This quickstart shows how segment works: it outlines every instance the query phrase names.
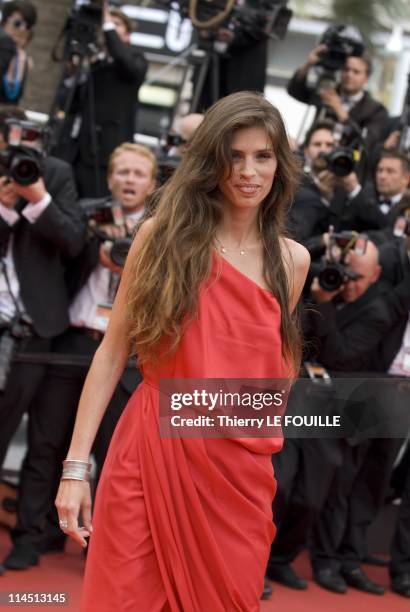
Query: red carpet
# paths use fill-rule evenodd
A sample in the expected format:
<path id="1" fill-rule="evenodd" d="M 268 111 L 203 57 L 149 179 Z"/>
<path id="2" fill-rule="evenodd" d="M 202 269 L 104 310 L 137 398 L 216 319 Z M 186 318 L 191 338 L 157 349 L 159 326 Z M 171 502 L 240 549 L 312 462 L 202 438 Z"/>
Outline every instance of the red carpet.
<path id="1" fill-rule="evenodd" d="M 0 590 L 2 594 L 6 592 L 66 592 L 69 596 L 69 604 L 64 606 L 58 605 L 12 606 L 11 609 L 31 610 L 57 610 L 78 612 L 80 598 L 82 574 L 84 563 L 81 550 L 74 544 L 69 542 L 66 553 L 56 553 L 42 556 L 39 565 L 23 572 L 7 571 L 0 579 Z M 274 584 L 274 594 L 271 600 L 261 603 L 261 612 L 410 612 L 410 600 L 400 597 L 389 591 L 382 597 L 364 594 L 351 589 L 347 595 L 338 595 L 325 591 L 310 581 L 308 591 L 304 592 L 293 591 Z M 387 572 L 385 568 L 376 568 L 367 566 L 366 570 L 373 579 L 388 587 Z M 309 563 L 306 556 L 302 555 L 296 562 L 296 569 L 302 577 L 310 579 L 311 575 Z M 8 533 L 0 529 L 0 559 L 4 558 L 10 547 Z M 205 610 L 202 612 L 212 612 L 212 610 Z"/>

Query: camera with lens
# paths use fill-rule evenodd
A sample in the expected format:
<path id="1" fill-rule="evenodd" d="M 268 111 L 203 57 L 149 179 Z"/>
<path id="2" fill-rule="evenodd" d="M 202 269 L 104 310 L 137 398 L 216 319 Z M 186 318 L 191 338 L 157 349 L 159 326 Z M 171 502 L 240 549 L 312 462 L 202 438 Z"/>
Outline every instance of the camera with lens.
<path id="1" fill-rule="evenodd" d="M 67 46 L 71 54 L 77 54 L 81 55 L 86 54 L 89 50 L 95 51 L 99 46 L 98 40 L 101 29 L 103 17 L 103 0 L 87 0 L 81 3 L 75 2 L 72 10 L 68 18 L 65 28 L 67 39 Z"/>
<path id="2" fill-rule="evenodd" d="M 231 15 L 230 29 L 243 33 L 256 40 L 266 37 L 277 39 L 282 39 L 285 37 L 290 20 L 292 16 L 292 10 L 286 6 L 288 0 L 259 0 L 257 8 L 250 3 L 246 2 L 234 4 Z"/>
<path id="3" fill-rule="evenodd" d="M 123 267 L 130 248 L 132 243 L 133 236 L 130 235 L 123 210 L 120 203 L 108 197 L 99 199 L 85 199 L 80 202 L 87 217 L 89 227 L 93 234 L 104 244 L 112 262 L 119 267 Z M 104 231 L 104 225 L 112 225 L 117 227 L 123 235 L 120 237 L 113 238 Z"/>
<path id="4" fill-rule="evenodd" d="M 361 135 L 356 131 L 355 127 L 349 124 L 336 124 L 333 134 L 338 145 L 328 152 L 320 152 L 314 163 L 315 169 L 318 172 L 322 170 L 328 170 L 338 177 L 345 177 L 355 170 L 356 164 L 360 159 Z M 336 135 L 336 127 L 339 128 Z"/>
<path id="5" fill-rule="evenodd" d="M 319 44 L 324 44 L 327 48 L 321 52 L 319 60 L 315 67 L 317 74 L 318 80 L 316 88 L 319 92 L 323 89 L 335 88 L 337 81 L 337 74 L 344 66 L 348 57 L 352 56 L 361 57 L 364 51 L 364 46 L 362 37 L 358 29 L 350 25 L 340 24 L 328 27 L 320 39 Z"/>
<path id="6" fill-rule="evenodd" d="M 331 292 L 338 290 L 346 282 L 350 280 L 358 280 L 361 275 L 351 270 L 345 260 L 349 250 L 353 250 L 358 254 L 365 254 L 368 239 L 366 235 L 351 231 L 344 231 L 339 233 L 330 232 L 329 237 L 329 242 L 328 255 L 321 267 L 318 276 L 318 281 L 321 288 L 326 291 Z"/>
<path id="7" fill-rule="evenodd" d="M 215 41 L 214 50 L 222 55 L 228 52 L 231 44 L 248 44 L 245 39 L 261 40 L 265 38 L 284 39 L 293 11 L 286 7 L 288 0 L 244 0 L 240 2 L 234 2 L 231 9 L 227 11 L 228 0 L 176 0 L 157 0 L 160 4 L 177 5 L 182 18 L 189 18 L 200 33 L 200 43 Z M 223 42 L 217 38 L 222 30 L 229 30 L 232 36 L 231 42 Z M 240 42 L 243 37 L 246 42 Z"/>
<path id="8" fill-rule="evenodd" d="M 319 154 L 316 166 L 321 162 L 321 169 L 327 169 L 335 175 L 339 177 L 345 177 L 355 170 L 355 155 L 353 150 L 346 147 L 336 147 L 327 153 L 323 152 Z"/>
<path id="9" fill-rule="evenodd" d="M 364 49 L 363 40 L 359 31 L 354 26 L 340 24 L 328 27 L 320 40 L 320 44 L 326 45 L 327 49 L 321 53 L 318 65 L 330 72 L 335 72 L 341 70 L 345 64 L 348 57 L 353 56 L 359 57 L 363 55 Z"/>
<path id="10" fill-rule="evenodd" d="M 4 135 L 4 139 L 7 144 L 7 148 L 0 152 L 0 174 L 9 177 L 22 186 L 27 186 L 36 182 L 40 177 L 42 173 L 41 168 L 41 162 L 43 155 L 43 140 L 45 131 L 33 122 L 11 118 L 6 120 L 6 126 Z"/>
<path id="11" fill-rule="evenodd" d="M 31 334 L 29 326 L 23 321 L 21 321 L 19 317 L 15 317 L 11 320 L 4 317 L 0 314 L 0 392 L 2 392 L 6 389 L 8 377 L 14 356 L 17 350 L 19 340 L 23 338 L 29 338 Z"/>

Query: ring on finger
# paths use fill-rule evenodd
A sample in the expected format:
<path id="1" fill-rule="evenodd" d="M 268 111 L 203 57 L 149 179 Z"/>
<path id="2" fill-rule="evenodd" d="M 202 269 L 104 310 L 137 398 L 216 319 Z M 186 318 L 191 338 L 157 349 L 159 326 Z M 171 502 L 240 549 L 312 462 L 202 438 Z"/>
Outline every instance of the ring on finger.
<path id="1" fill-rule="evenodd" d="M 67 529 L 68 527 L 68 523 L 67 519 L 60 519 L 59 522 L 60 528 L 63 529 Z"/>

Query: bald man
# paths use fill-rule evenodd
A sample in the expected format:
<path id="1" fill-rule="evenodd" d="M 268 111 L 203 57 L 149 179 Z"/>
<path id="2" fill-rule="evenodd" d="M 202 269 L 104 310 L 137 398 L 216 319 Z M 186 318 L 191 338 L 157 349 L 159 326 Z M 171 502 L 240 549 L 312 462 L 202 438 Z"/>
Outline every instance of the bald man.
<path id="1" fill-rule="evenodd" d="M 312 532 L 311 555 L 315 581 L 324 588 L 341 594 L 347 591 L 348 586 L 376 595 L 381 595 L 385 592 L 382 586 L 370 580 L 360 566 L 367 553 L 367 531 L 384 501 L 393 463 L 401 441 L 385 438 L 376 438 L 354 443 L 353 447 L 348 441 L 340 440 L 343 459 L 340 467 L 336 470 L 329 495 Z M 368 242 L 366 252 L 360 255 L 351 250 L 346 258 L 347 267 L 358 275 L 357 280 L 349 280 L 336 292 L 327 292 L 320 288 L 316 279 L 312 284 L 311 295 L 316 304 L 317 316 L 313 318 L 311 331 L 319 342 L 315 358 L 330 371 L 363 373 L 375 371 L 373 358 L 383 340 L 397 323 L 398 310 L 392 306 L 394 297 L 381 294 L 378 282 L 381 272 L 377 248 L 372 242 Z M 366 395 L 364 401 L 355 408 L 363 414 L 374 414 L 376 402 Z M 370 387 L 364 387 L 367 393 Z"/>
<path id="2" fill-rule="evenodd" d="M 381 273 L 377 248 L 370 240 L 363 255 L 350 251 L 346 258 L 348 268 L 359 275 L 358 280 L 348 280 L 338 291 L 328 292 L 320 287 L 317 278 L 312 282 L 311 295 L 315 304 L 316 315 L 311 318 L 312 329 L 309 331 L 320 340 L 319 349 L 315 358 L 327 368 L 342 371 L 370 371 L 372 352 L 390 327 L 389 311 L 382 299 L 375 299 L 379 293 L 377 282 Z"/>
<path id="3" fill-rule="evenodd" d="M 203 122 L 204 115 L 199 113 L 191 113 L 176 119 L 174 128 L 175 132 L 182 139 L 182 143 L 178 146 L 174 146 L 168 151 L 167 156 L 179 158 L 183 155 L 186 145 L 191 139 L 198 126 Z"/>
<path id="4" fill-rule="evenodd" d="M 342 496 L 333 497 L 329 492 L 339 487 L 340 470 L 350 449 L 342 439 L 322 439 L 287 438 L 283 451 L 272 458 L 279 490 L 274 503 L 274 514 L 278 529 L 272 548 L 267 568 L 267 577 L 293 589 L 307 589 L 308 583 L 296 574 L 291 564 L 307 543 L 307 536 L 311 530 L 314 535 L 311 553 L 315 580 L 323 587 L 338 593 L 344 593 L 348 589 L 345 580 L 340 573 L 337 544 L 341 540 L 347 519 L 347 509 L 342 504 L 337 513 L 335 507 Z M 316 305 L 308 311 L 305 335 L 317 351 L 308 356 L 310 360 L 317 361 L 330 371 L 368 372 L 371 368 L 371 358 L 378 344 L 390 328 L 391 320 L 389 308 L 379 293 L 377 284 L 381 271 L 377 248 L 372 242 L 368 242 L 365 253 L 360 255 L 351 250 L 346 257 L 348 268 L 357 274 L 357 280 L 348 280 L 338 291 L 328 292 L 320 287 L 317 278 L 312 282 L 311 295 Z M 304 395 L 305 386 L 301 388 L 301 398 L 293 392 L 292 401 L 296 407 L 299 401 L 307 409 L 311 400 Z M 348 480 L 354 480 L 355 467 L 349 473 Z M 320 404 L 317 394 L 313 394 L 316 404 Z M 378 590 L 378 586 L 372 583 L 369 588 Z"/>

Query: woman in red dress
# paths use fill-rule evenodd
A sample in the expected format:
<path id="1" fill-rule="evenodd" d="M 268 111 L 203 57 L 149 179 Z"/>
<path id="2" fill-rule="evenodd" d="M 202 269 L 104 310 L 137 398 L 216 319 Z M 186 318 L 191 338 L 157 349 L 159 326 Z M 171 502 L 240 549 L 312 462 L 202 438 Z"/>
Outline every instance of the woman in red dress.
<path id="1" fill-rule="evenodd" d="M 294 312 L 307 272 L 310 257 L 302 246 L 283 237 L 283 210 L 290 202 L 299 172 L 279 112 L 259 94 L 240 91 L 217 102 L 206 114 L 172 179 L 160 190 L 155 216 L 142 225 L 130 251 L 105 337 L 95 356 L 81 397 L 74 433 L 56 503 L 62 529 L 84 546 L 92 530 L 86 568 L 82 612 L 257 612 L 263 585 L 264 573 L 274 530 L 271 506 L 276 487 L 270 456 L 281 448 L 280 438 L 166 438 L 160 436 L 159 419 L 160 379 L 256 378 L 260 379 L 282 378 L 297 370 L 300 344 Z M 88 457 L 97 428 L 131 350 L 136 352 L 145 377 L 128 404 L 114 434 L 97 493 L 92 526 L 89 484 L 87 480 Z M 84 525 L 77 525 L 80 509 Z"/>

